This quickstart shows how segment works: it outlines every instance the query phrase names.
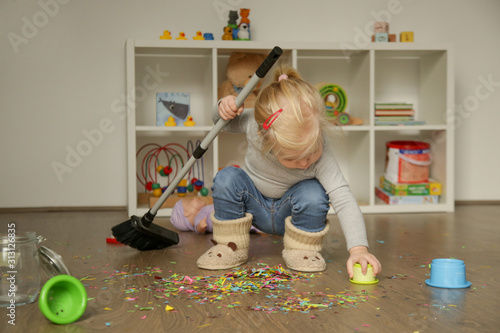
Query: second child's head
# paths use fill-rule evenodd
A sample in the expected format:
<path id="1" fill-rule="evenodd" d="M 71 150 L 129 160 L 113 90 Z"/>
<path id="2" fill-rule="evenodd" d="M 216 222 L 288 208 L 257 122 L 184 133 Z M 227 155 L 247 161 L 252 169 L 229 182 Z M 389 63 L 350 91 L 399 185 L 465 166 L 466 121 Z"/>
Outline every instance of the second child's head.
<path id="1" fill-rule="evenodd" d="M 264 153 L 270 152 L 275 155 L 281 164 L 289 168 L 305 169 L 318 160 L 322 152 L 323 140 L 322 133 L 327 123 L 324 116 L 324 102 L 316 88 L 309 83 L 303 80 L 298 72 L 292 68 L 283 66 L 276 69 L 273 82 L 264 88 L 256 99 L 255 106 L 255 118 L 263 141 Z"/>

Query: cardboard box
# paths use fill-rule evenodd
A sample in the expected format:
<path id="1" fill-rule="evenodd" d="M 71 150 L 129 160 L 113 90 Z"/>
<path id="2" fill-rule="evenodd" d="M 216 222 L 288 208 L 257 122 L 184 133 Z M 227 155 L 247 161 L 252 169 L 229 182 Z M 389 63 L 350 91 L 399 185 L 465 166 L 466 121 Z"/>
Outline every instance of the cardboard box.
<path id="1" fill-rule="evenodd" d="M 437 204 L 439 201 L 439 196 L 435 195 L 415 195 L 407 196 L 409 195 L 401 196 L 392 195 L 380 188 L 376 187 L 375 192 L 376 196 L 386 203 L 391 205 L 398 204 Z"/>
<path id="2" fill-rule="evenodd" d="M 393 183 L 386 179 L 383 175 L 380 179 L 380 188 L 392 195 L 404 196 L 407 195 L 411 196 L 414 195 L 442 195 L 442 184 L 429 178 L 429 182 L 415 184 L 411 184 Z"/>

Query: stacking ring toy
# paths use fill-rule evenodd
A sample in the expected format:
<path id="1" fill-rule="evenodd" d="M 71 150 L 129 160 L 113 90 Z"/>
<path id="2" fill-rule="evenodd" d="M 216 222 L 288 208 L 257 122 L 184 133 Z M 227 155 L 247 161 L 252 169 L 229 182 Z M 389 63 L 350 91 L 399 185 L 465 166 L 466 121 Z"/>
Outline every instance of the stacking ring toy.
<path id="1" fill-rule="evenodd" d="M 73 276 L 67 275 L 58 275 L 47 281 L 41 290 L 39 300 L 39 308 L 46 318 L 56 324 L 68 324 L 74 322 L 80 318 L 85 311 L 87 303 L 87 294 L 85 288 L 81 282 Z"/>
<path id="2" fill-rule="evenodd" d="M 327 116 L 332 117 L 336 117 L 346 110 L 347 104 L 347 96 L 343 88 L 338 85 L 334 84 L 327 83 L 317 84 L 320 93 L 325 103 L 326 112 Z"/>

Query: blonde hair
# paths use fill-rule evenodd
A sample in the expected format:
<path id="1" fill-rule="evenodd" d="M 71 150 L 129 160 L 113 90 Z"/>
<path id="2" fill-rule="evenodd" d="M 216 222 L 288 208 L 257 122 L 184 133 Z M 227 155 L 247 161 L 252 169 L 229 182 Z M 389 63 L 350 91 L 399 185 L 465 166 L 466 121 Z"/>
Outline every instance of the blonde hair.
<path id="1" fill-rule="evenodd" d="M 298 72 L 290 66 L 280 66 L 275 71 L 273 81 L 261 91 L 255 102 L 255 117 L 262 140 L 263 148 L 263 153 L 271 152 L 278 158 L 300 159 L 316 152 L 322 147 L 323 143 L 322 133 L 329 124 L 325 117 L 325 104 L 318 91 L 314 86 L 303 80 Z M 268 118 L 280 109 L 283 110 L 267 130 L 262 127 Z"/>

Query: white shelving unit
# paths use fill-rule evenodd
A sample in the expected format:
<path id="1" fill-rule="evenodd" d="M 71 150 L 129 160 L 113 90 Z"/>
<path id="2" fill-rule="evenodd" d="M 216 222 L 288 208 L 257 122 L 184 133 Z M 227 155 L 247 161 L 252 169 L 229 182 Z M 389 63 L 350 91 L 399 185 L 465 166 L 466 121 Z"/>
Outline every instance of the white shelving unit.
<path id="1" fill-rule="evenodd" d="M 225 78 L 225 70 L 230 53 L 234 51 L 268 53 L 276 44 L 285 51 L 279 62 L 286 62 L 298 69 L 305 79 L 314 84 L 320 82 L 331 82 L 343 87 L 348 97 L 347 113 L 364 120 L 362 126 L 343 126 L 344 137 L 335 145 L 337 159 L 364 213 L 413 212 L 450 212 L 454 210 L 454 126 L 446 117 L 446 111 L 452 107 L 454 99 L 453 48 L 446 44 L 399 43 L 373 43 L 364 49 L 346 48 L 340 43 L 283 42 L 279 43 L 248 41 L 149 41 L 128 39 L 126 45 L 128 176 L 128 214 L 143 215 L 148 209 L 147 205 L 138 205 L 138 192 L 145 192 L 135 176 L 139 166 L 136 156 L 137 149 L 145 143 L 153 142 L 161 144 L 176 142 L 185 145 L 188 140 L 201 140 L 211 130 L 211 111 L 217 100 L 217 87 Z M 443 191 L 439 204 L 407 205 L 387 205 L 376 198 L 374 190 L 384 172 L 386 151 L 385 143 L 393 140 L 416 140 L 430 143 L 433 162 L 430 168 L 430 176 L 443 184 Z M 227 165 L 242 164 L 246 147 L 244 137 L 235 134 L 221 133 L 204 156 L 205 181 L 207 189 L 211 187 L 211 181 L 217 170 Z M 156 92 L 189 92 L 191 97 L 190 109 L 197 126 L 191 127 L 156 127 Z M 374 102 L 396 102 L 401 101 L 413 103 L 416 111 L 416 120 L 426 120 L 426 125 L 406 126 L 374 126 Z M 160 209 L 158 216 L 170 216 L 171 209 Z"/>

